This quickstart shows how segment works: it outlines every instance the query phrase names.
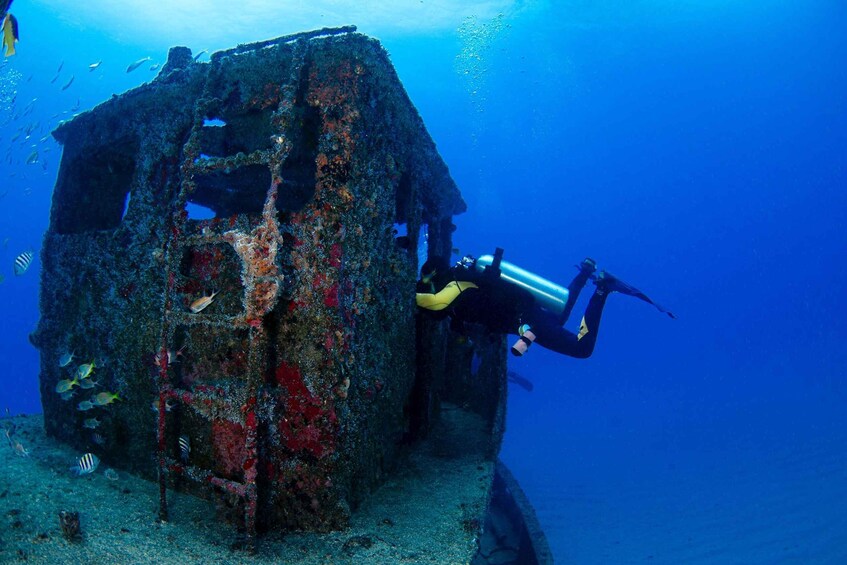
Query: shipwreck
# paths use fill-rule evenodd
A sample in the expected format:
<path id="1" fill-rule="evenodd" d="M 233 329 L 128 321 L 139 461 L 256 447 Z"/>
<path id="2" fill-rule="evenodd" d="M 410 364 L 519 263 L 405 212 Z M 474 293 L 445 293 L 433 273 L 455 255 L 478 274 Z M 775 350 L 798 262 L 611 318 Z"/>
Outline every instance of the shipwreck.
<path id="1" fill-rule="evenodd" d="M 460 431 L 461 445 L 442 454 L 474 452 L 472 472 L 480 487 L 474 496 L 457 504 L 456 534 L 469 548 L 480 539 L 494 490 L 504 490 L 496 468 L 503 431 L 506 384 L 503 338 L 480 335 L 470 341 L 454 340 L 445 324 L 416 318 L 414 300 L 420 234 L 426 229 L 428 254 L 450 255 L 453 218 L 467 207 L 380 43 L 346 28 L 303 33 L 214 53 L 208 63 L 196 62 L 187 48 L 175 47 L 155 80 L 111 99 L 63 124 L 53 134 L 64 150 L 42 251 L 41 319 L 32 339 L 41 355 L 40 383 L 46 433 L 119 467 L 159 482 L 160 518 L 169 519 L 168 490 L 173 487 L 213 500 L 219 515 L 233 522 L 252 548 L 257 531 L 331 532 L 346 529 L 356 511 L 444 420 L 477 422 Z M 111 401 L 82 403 L 100 391 L 116 395 Z M 544 539 L 535 527 L 533 556 Z M 472 357 L 483 359 L 472 372 Z"/>

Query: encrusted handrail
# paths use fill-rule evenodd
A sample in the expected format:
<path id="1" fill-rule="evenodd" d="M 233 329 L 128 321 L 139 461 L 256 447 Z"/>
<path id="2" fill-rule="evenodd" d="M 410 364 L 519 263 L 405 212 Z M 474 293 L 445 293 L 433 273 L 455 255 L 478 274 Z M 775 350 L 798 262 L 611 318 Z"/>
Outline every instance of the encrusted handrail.
<path id="1" fill-rule="evenodd" d="M 325 36 L 342 35 L 356 32 L 358 28 L 354 25 L 338 27 L 328 27 L 310 31 L 296 33 L 268 40 L 245 44 L 241 44 L 233 48 L 215 52 L 210 56 L 210 60 L 214 62 L 222 58 L 243 53 L 260 49 L 271 46 L 294 42 L 300 40 L 307 40 Z"/>

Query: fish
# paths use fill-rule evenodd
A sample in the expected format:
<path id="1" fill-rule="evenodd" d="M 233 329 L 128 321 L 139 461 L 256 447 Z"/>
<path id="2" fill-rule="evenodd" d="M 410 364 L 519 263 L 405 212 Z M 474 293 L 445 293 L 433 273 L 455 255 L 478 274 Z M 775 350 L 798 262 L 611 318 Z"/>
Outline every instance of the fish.
<path id="1" fill-rule="evenodd" d="M 90 378 L 82 379 L 79 383 L 80 388 L 85 389 L 91 389 L 97 386 L 100 383 Z"/>
<path id="2" fill-rule="evenodd" d="M 57 74 L 61 72 L 62 70 L 64 65 L 64 61 L 62 60 L 59 65 L 56 72 Z"/>
<path id="3" fill-rule="evenodd" d="M 165 411 L 170 412 L 176 405 L 172 398 L 168 398 L 165 402 Z M 158 413 L 160 404 L 160 401 L 157 397 L 151 404 L 151 410 Z"/>
<path id="4" fill-rule="evenodd" d="M 78 410 L 81 411 L 87 411 L 92 409 L 95 408 L 95 404 L 88 400 L 84 401 L 83 401 L 78 404 Z"/>
<path id="5" fill-rule="evenodd" d="M 210 296 L 205 296 L 197 299 L 192 302 L 189 308 L 192 313 L 199 313 L 211 304 L 217 292 L 213 292 Z"/>
<path id="6" fill-rule="evenodd" d="M 71 399 L 75 394 L 75 391 L 71 390 L 69 390 L 65 392 L 60 394 L 60 396 L 62 400 L 67 401 Z"/>
<path id="7" fill-rule="evenodd" d="M 10 447 L 14 447 L 14 443 L 12 437 L 16 430 L 16 425 L 11 421 L 9 427 L 3 426 L 3 430 L 8 442 Z M 7 418 L 8 416 L 8 407 L 7 410 Z"/>
<path id="8" fill-rule="evenodd" d="M 97 468 L 100 461 L 98 457 L 91 453 L 87 453 L 80 457 L 75 465 L 69 468 L 69 470 L 78 476 L 93 473 Z"/>
<path id="9" fill-rule="evenodd" d="M 533 383 L 518 373 L 510 370 L 506 372 L 508 381 L 524 388 L 526 391 L 531 392 L 534 387 Z"/>
<path id="10" fill-rule="evenodd" d="M 91 434 L 91 440 L 96 444 L 102 446 L 106 444 L 106 439 L 99 432 L 95 432 Z"/>
<path id="11" fill-rule="evenodd" d="M 67 379 L 60 380 L 55 387 L 55 391 L 61 394 L 70 391 L 73 387 L 79 385 L 78 381 L 75 377 L 73 380 Z"/>
<path id="12" fill-rule="evenodd" d="M 158 63 L 154 63 L 156 64 L 151 65 L 149 69 L 150 71 L 154 71 L 158 69 L 160 66 L 160 64 Z"/>
<path id="13" fill-rule="evenodd" d="M 74 352 L 70 352 L 64 354 L 60 356 L 58 363 L 60 367 L 65 367 L 69 365 L 75 357 Z"/>
<path id="14" fill-rule="evenodd" d="M 183 347 L 176 351 L 169 349 L 167 352 L 167 364 L 169 365 L 174 364 L 179 362 L 179 358 L 182 354 L 185 347 L 184 345 Z M 165 357 L 160 353 L 157 353 L 154 357 L 154 363 L 158 366 L 162 366 Z"/>
<path id="15" fill-rule="evenodd" d="M 180 455 L 183 463 L 187 463 L 191 449 L 189 437 L 185 435 L 181 435 L 178 440 L 180 451 Z"/>
<path id="16" fill-rule="evenodd" d="M 17 256 L 14 261 L 14 272 L 16 276 L 20 276 L 26 273 L 29 268 L 34 257 L 34 253 L 31 251 L 24 251 Z"/>
<path id="17" fill-rule="evenodd" d="M 93 63 L 88 66 L 89 70 L 92 71 L 96 70 L 102 64 L 102 60 L 99 61 L 95 63 Z"/>
<path id="18" fill-rule="evenodd" d="M 96 418 L 91 418 L 85 419 L 83 423 L 83 427 L 89 429 L 96 429 L 100 424 L 101 423 L 99 419 L 95 417 Z"/>
<path id="19" fill-rule="evenodd" d="M 67 83 L 63 85 L 61 89 L 62 91 L 66 90 L 70 87 L 74 80 L 75 76 L 73 75 L 72 75 Z"/>
<path id="20" fill-rule="evenodd" d="M 33 150 L 26 160 L 26 164 L 29 165 L 37 163 L 39 155 L 37 150 Z"/>
<path id="21" fill-rule="evenodd" d="M 87 379 L 91 375 L 95 368 L 95 360 L 93 360 L 89 363 L 79 365 L 77 369 L 77 379 Z"/>
<path id="22" fill-rule="evenodd" d="M 132 63 L 127 67 L 126 72 L 128 73 L 133 71 L 146 62 L 151 60 L 151 57 L 148 56 L 138 60 Z"/>
<path id="23" fill-rule="evenodd" d="M 104 471 L 104 475 L 108 480 L 115 481 L 119 480 L 119 474 L 114 469 L 110 468 L 109 468 Z"/>
<path id="24" fill-rule="evenodd" d="M 101 392 L 91 397 L 91 403 L 96 406 L 105 406 L 111 403 L 116 400 L 122 400 L 117 393 L 105 392 Z"/>
<path id="25" fill-rule="evenodd" d="M 193 61 L 196 62 L 201 58 L 201 56 L 208 52 L 205 49 L 201 51 L 194 56 Z"/>
<path id="26" fill-rule="evenodd" d="M 29 452 L 19 441 L 15 441 L 12 447 L 16 455 L 22 457 L 29 457 Z"/>
<path id="27" fill-rule="evenodd" d="M 9 57 L 16 54 L 15 42 L 16 44 L 19 40 L 19 35 L 18 22 L 14 15 L 8 13 L 4 13 L 2 25 L 2 45 L 5 50 L 5 57 Z"/>

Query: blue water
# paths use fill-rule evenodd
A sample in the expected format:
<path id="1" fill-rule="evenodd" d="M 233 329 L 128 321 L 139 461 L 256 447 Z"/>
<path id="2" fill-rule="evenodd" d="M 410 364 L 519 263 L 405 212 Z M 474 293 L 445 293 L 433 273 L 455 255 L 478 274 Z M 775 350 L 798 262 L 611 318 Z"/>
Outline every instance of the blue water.
<path id="1" fill-rule="evenodd" d="M 642 2 L 569 2 L 565 8 L 525 1 L 456 15 L 437 25 L 404 28 L 375 19 L 303 14 L 301 28 L 281 28 L 276 35 L 312 27 L 353 23 L 381 39 L 470 207 L 457 221 L 454 244 L 464 253 L 483 254 L 503 246 L 508 261 L 565 283 L 585 256 L 656 298 L 680 317 L 673 321 L 638 300 L 614 294 L 607 303 L 595 355 L 577 361 L 536 348 L 509 367 L 535 382 L 533 393 L 514 386 L 509 399 L 508 430 L 502 454 L 536 506 L 558 562 L 587 563 L 638 562 L 847 563 L 847 522 L 843 517 L 847 467 L 837 462 L 847 447 L 847 307 L 843 298 L 847 284 L 847 65 L 847 5 L 835 2 Z M 212 50 L 259 38 L 245 32 L 224 38 L 215 23 L 148 39 L 117 30 L 105 14 L 90 22 L 22 1 L 12 6 L 21 26 L 20 52 L 0 69 L 3 84 L 16 86 L 17 100 L 2 113 L 0 217 L 0 263 L 6 280 L 0 286 L 3 375 L 0 404 L 14 412 L 40 412 L 37 354 L 26 339 L 37 323 L 38 259 L 23 277 L 12 276 L 12 261 L 23 249 L 38 249 L 47 223 L 60 148 L 39 130 L 27 144 L 12 143 L 12 165 L 5 157 L 16 129 L 36 121 L 55 127 L 53 115 L 79 105 L 82 110 L 153 77 L 146 65 L 126 74 L 126 65 L 148 54 L 161 64 L 171 43 Z M 33 141 L 49 166 L 25 165 Z M 8 120 L 36 97 L 32 115 Z M 72 73 L 75 83 L 61 91 Z"/>

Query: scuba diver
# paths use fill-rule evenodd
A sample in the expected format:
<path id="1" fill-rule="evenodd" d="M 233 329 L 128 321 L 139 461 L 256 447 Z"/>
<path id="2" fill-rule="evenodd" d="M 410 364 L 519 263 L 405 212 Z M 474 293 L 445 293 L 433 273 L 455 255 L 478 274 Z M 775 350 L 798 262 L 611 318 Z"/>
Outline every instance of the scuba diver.
<path id="1" fill-rule="evenodd" d="M 676 316 L 653 301 L 642 292 L 605 271 L 597 272 L 596 263 L 588 257 L 577 266 L 578 273 L 566 289 L 502 260 L 503 250 L 498 248 L 493 256 L 487 255 L 477 259 L 467 255 L 452 268 L 444 257 L 430 257 L 422 267 L 416 291 L 416 304 L 424 312 L 438 320 L 450 316 L 451 328 L 462 333 L 464 323 L 481 324 L 492 332 L 519 335 L 518 339 L 510 349 L 515 356 L 522 356 L 534 342 L 555 352 L 578 358 L 588 358 L 593 352 L 597 337 L 602 313 L 608 295 L 615 292 L 635 297 L 652 304 L 672 318 Z M 577 335 L 562 327 L 568 318 L 580 292 L 590 278 L 596 286 L 587 306 Z"/>

